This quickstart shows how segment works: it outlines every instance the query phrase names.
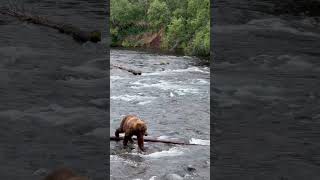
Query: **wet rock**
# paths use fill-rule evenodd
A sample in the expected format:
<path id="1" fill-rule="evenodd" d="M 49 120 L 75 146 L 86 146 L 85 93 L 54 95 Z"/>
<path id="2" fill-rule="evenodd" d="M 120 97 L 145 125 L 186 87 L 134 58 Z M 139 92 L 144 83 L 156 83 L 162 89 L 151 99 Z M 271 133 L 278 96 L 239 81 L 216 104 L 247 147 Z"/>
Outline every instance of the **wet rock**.
<path id="1" fill-rule="evenodd" d="M 165 65 L 169 64 L 169 62 L 165 62 L 163 61 L 159 63 L 161 64 L 159 65 Z"/>
<path id="2" fill-rule="evenodd" d="M 188 170 L 186 171 L 192 172 L 196 171 L 196 167 L 195 169 L 192 165 L 188 165 L 186 169 Z"/>
<path id="3" fill-rule="evenodd" d="M 177 174 L 168 174 L 165 176 L 165 180 L 183 180 L 183 177 L 182 177 Z"/>

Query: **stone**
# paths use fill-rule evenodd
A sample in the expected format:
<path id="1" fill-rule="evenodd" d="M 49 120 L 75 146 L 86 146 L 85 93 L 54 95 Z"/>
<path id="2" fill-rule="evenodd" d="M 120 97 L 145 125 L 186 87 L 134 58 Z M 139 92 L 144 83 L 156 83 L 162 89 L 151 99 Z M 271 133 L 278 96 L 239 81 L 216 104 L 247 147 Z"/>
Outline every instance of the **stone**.
<path id="1" fill-rule="evenodd" d="M 187 171 L 192 172 L 196 171 L 196 167 L 195 169 L 192 165 L 188 165 L 187 167 Z"/>

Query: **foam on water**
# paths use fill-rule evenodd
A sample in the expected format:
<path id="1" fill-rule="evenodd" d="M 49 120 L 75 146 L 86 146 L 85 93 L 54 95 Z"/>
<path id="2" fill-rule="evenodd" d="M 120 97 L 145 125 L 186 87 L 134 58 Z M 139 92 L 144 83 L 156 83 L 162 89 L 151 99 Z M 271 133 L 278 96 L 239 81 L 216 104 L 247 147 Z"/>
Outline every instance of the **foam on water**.
<path id="1" fill-rule="evenodd" d="M 123 160 L 123 159 L 116 155 L 110 155 L 110 159 L 111 163 L 113 161 L 119 161 Z"/>
<path id="2" fill-rule="evenodd" d="M 150 100 L 146 101 L 143 101 L 138 103 L 138 105 L 143 105 L 152 103 L 152 101 Z"/>
<path id="3" fill-rule="evenodd" d="M 110 98 L 114 100 L 120 100 L 129 102 L 130 101 L 134 101 L 134 100 L 138 101 L 140 100 L 145 102 L 146 103 L 144 104 L 149 103 L 154 99 L 157 97 L 142 96 L 136 95 L 123 95 L 121 96 L 111 96 Z M 142 104 L 144 103 L 142 102 L 141 102 Z"/>
<path id="4" fill-rule="evenodd" d="M 191 144 L 208 145 L 210 145 L 210 140 L 205 140 L 193 138 L 190 138 L 192 139 L 188 142 Z"/>
<path id="5" fill-rule="evenodd" d="M 207 74 L 210 73 L 208 69 L 209 68 L 201 68 L 194 66 L 195 67 L 190 67 L 186 69 L 180 69 L 172 70 L 172 72 L 198 72 Z"/>
<path id="6" fill-rule="evenodd" d="M 138 167 L 139 164 L 137 162 L 130 160 L 122 158 L 116 155 L 110 155 L 110 160 L 111 164 L 113 162 L 121 162 L 121 163 L 123 162 L 131 166 Z"/>
<path id="7" fill-rule="evenodd" d="M 210 84 L 210 81 L 208 81 L 204 79 L 194 79 L 196 80 L 192 80 L 193 85 L 194 84 L 205 85 Z"/>
<path id="8" fill-rule="evenodd" d="M 193 72 L 198 72 L 207 74 L 210 73 L 208 69 L 208 68 L 191 67 L 184 69 L 176 69 L 172 70 L 170 69 L 162 71 L 147 73 L 143 73 L 142 76 L 148 76 L 163 75 L 167 75 L 176 73 Z"/>
<path id="9" fill-rule="evenodd" d="M 163 135 L 161 136 L 160 136 L 156 139 L 161 140 L 169 139 L 169 136 Z"/>
<path id="10" fill-rule="evenodd" d="M 176 147 L 175 147 L 171 148 L 172 149 L 156 152 L 149 154 L 142 154 L 135 152 L 133 152 L 129 153 L 129 154 L 147 158 L 156 159 L 166 157 L 171 157 L 180 156 L 184 154 L 184 153 L 180 147 L 179 149 Z"/>
<path id="11" fill-rule="evenodd" d="M 173 148 L 172 148 L 166 151 L 155 152 L 147 155 L 142 155 L 145 157 L 151 158 L 155 158 L 156 160 L 156 158 L 169 157 L 179 156 L 184 154 L 184 152 L 175 147 Z"/>
<path id="12" fill-rule="evenodd" d="M 125 78 L 118 76 L 110 76 L 110 80 L 116 80 L 125 79 Z"/>
<path id="13" fill-rule="evenodd" d="M 179 138 L 174 138 L 164 135 L 157 137 L 158 140 L 179 140 Z"/>
<path id="14" fill-rule="evenodd" d="M 191 94 L 195 94 L 199 93 L 199 89 L 191 88 L 190 88 L 186 86 L 174 84 L 166 81 L 161 80 L 157 83 L 151 84 L 142 83 L 139 81 L 137 81 L 130 84 L 135 85 L 130 87 L 134 89 L 149 88 L 156 88 L 161 89 L 167 91 L 167 90 L 171 90 L 175 92 L 176 94 L 181 95 Z"/>

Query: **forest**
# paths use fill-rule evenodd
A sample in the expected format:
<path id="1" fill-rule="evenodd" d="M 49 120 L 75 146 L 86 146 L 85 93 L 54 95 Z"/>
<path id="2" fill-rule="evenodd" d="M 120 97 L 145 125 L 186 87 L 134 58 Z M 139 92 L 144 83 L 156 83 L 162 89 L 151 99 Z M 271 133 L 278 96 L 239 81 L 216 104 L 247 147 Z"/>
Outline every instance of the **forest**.
<path id="1" fill-rule="evenodd" d="M 182 53 L 182 54 L 187 55 L 203 57 L 209 57 L 210 53 L 210 4 L 209 0 L 124 0 L 111 0 L 110 7 L 110 32 L 112 40 L 111 45 L 113 47 L 142 48 L 154 48 L 163 51 Z"/>

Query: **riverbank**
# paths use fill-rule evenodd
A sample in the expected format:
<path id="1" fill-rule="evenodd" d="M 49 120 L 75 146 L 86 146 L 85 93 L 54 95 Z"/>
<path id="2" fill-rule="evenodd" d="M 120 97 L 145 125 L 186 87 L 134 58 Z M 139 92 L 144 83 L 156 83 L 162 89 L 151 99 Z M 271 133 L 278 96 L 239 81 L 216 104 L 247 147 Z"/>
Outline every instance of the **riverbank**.
<path id="1" fill-rule="evenodd" d="M 150 39 L 146 40 L 145 36 L 149 35 L 148 34 L 148 32 L 146 35 L 142 34 L 141 35 L 137 35 L 136 38 L 129 37 L 129 38 L 124 40 L 125 42 L 126 43 L 120 42 L 116 42 L 118 43 L 111 44 L 111 48 L 116 49 L 120 49 L 137 51 L 141 51 L 159 54 L 167 55 L 184 56 L 188 55 L 182 49 L 177 49 L 171 50 L 161 47 L 161 43 L 159 42 L 154 42 L 159 40 L 160 39 L 156 37 L 152 37 L 153 36 L 152 34 Z M 190 56 L 201 59 L 204 61 L 203 63 L 210 65 L 210 54 L 205 54 L 207 55 L 189 55 Z M 156 39 L 154 40 L 151 39 Z"/>
<path id="2" fill-rule="evenodd" d="M 204 57 L 210 57 L 210 14 L 209 10 L 210 4 L 209 0 L 199 1 L 192 0 L 170 1 L 162 1 L 158 0 L 146 1 L 136 1 L 120 0 L 122 1 L 111 0 L 110 17 L 110 32 L 112 40 L 111 46 L 118 47 L 133 47 L 154 48 L 160 51 L 181 52 L 185 55 Z"/>

